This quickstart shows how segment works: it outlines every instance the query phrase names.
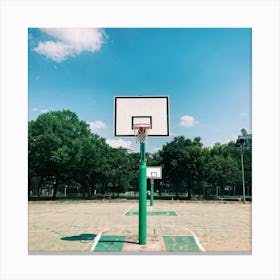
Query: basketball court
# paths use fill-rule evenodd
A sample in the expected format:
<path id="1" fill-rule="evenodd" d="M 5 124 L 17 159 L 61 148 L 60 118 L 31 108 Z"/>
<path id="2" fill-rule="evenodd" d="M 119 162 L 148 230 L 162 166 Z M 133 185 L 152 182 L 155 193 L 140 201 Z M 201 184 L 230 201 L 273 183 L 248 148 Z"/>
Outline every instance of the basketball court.
<path id="1" fill-rule="evenodd" d="M 108 253 L 180 253 L 178 254 L 216 252 L 231 253 L 236 252 L 251 253 L 251 204 L 245 204 L 238 202 L 205 202 L 155 201 L 154 206 L 150 206 L 147 200 L 147 237 L 146 244 L 139 244 L 138 211 L 138 201 L 92 201 L 63 201 L 29 202 L 29 253 L 39 252 L 58 253 L 69 252 L 93 254 Z"/>
<path id="2" fill-rule="evenodd" d="M 181 253 L 202 252 L 251 252 L 251 205 L 238 203 L 210 203 L 202 202 L 158 201 L 154 202 L 154 180 L 161 180 L 163 176 L 161 166 L 146 166 L 146 156 L 145 145 L 149 137 L 165 137 L 170 135 L 169 122 L 169 96 L 119 96 L 114 99 L 114 136 L 119 137 L 135 137 L 139 145 L 140 156 L 139 173 L 139 200 L 129 201 L 114 200 L 102 201 L 90 200 L 55 202 L 29 202 L 29 252 L 85 252 L 93 254 L 99 253 L 148 252 Z M 151 188 L 148 202 L 147 195 L 147 183 L 149 179 Z"/>

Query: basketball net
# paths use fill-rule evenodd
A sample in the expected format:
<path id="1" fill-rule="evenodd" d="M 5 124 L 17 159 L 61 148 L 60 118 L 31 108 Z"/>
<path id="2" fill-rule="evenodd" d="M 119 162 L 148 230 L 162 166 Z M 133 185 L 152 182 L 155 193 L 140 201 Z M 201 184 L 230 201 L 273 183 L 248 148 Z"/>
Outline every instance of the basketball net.
<path id="1" fill-rule="evenodd" d="M 134 128 L 134 133 L 136 138 L 136 142 L 139 143 L 143 143 L 147 141 L 148 136 L 148 132 L 150 128 L 150 125 L 148 124 L 135 124 L 133 130 Z"/>

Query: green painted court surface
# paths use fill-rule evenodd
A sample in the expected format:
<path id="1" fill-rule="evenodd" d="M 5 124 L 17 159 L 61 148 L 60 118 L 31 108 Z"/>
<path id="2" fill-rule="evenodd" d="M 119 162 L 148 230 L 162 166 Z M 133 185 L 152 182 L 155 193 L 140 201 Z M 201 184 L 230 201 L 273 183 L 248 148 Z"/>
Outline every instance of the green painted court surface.
<path id="1" fill-rule="evenodd" d="M 194 237 L 192 236 L 163 236 L 163 238 L 167 253 L 168 252 L 199 252 L 200 250 L 195 241 Z M 103 235 L 98 242 L 94 250 L 94 252 L 108 252 L 106 253 L 115 252 L 122 252 L 123 246 L 126 239 L 126 236 L 118 235 Z"/>
<path id="2" fill-rule="evenodd" d="M 98 242 L 94 250 L 94 252 L 121 252 L 125 241 L 126 236 L 112 235 L 103 235 Z"/>
<path id="3" fill-rule="evenodd" d="M 171 252 L 199 252 L 200 250 L 195 241 L 194 237 L 192 236 L 163 236 L 164 242 L 166 247 L 166 251 Z"/>
<path id="4" fill-rule="evenodd" d="M 178 216 L 178 214 L 174 211 L 147 211 L 147 216 Z M 125 216 L 134 216 L 139 215 L 139 212 L 137 211 L 130 211 L 126 213 Z"/>

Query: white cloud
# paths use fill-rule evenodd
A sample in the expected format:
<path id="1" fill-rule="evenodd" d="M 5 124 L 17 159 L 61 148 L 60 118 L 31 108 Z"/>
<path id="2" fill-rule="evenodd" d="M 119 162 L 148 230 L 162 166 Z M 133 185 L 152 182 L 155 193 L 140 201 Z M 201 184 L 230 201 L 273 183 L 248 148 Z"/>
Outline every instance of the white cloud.
<path id="1" fill-rule="evenodd" d="M 32 110 L 34 112 L 46 113 L 50 110 L 46 109 L 40 109 L 36 107 L 33 107 Z"/>
<path id="2" fill-rule="evenodd" d="M 189 127 L 191 127 L 199 123 L 193 116 L 191 116 L 185 115 L 181 117 L 180 120 L 180 126 Z"/>
<path id="3" fill-rule="evenodd" d="M 100 50 L 103 43 L 104 43 L 105 33 L 102 29 L 96 28 L 42 28 L 41 31 L 49 35 L 54 38 L 54 40 L 44 41 L 45 42 L 39 41 L 38 46 L 33 50 L 38 53 L 44 55 L 49 58 L 57 62 L 61 62 L 65 60 L 69 57 L 78 55 L 84 51 L 95 52 Z"/>
<path id="4" fill-rule="evenodd" d="M 125 141 L 122 139 L 115 139 L 117 140 L 112 139 L 108 139 L 107 138 L 106 143 L 109 145 L 114 148 L 118 148 L 121 147 L 129 149 L 132 149 L 132 142 L 130 141 Z"/>
<path id="5" fill-rule="evenodd" d="M 103 122 L 99 120 L 96 121 L 88 122 L 87 122 L 89 125 L 91 130 L 93 131 L 99 129 L 105 128 L 107 127 L 106 123 Z"/>
<path id="6" fill-rule="evenodd" d="M 67 56 L 73 56 L 74 54 L 74 52 L 71 46 L 65 45 L 64 43 L 51 41 L 42 42 L 40 41 L 38 45 L 34 50 L 39 53 L 57 62 L 61 62 L 66 59 Z"/>
<path id="7" fill-rule="evenodd" d="M 154 147 L 152 150 L 153 152 L 157 152 L 163 148 L 161 147 Z"/>

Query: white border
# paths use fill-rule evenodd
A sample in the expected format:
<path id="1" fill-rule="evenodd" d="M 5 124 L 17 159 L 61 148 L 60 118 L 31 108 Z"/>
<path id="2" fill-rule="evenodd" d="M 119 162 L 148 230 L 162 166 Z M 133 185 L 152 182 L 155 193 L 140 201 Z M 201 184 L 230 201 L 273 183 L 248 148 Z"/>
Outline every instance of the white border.
<path id="1" fill-rule="evenodd" d="M 279 48 L 279 1 L 273 0 L 213 1 L 209 0 L 183 1 L 49 1 L 2 0 L 0 9 L 1 31 L 1 111 L 1 172 L 0 215 L 1 227 L 0 246 L 1 250 L 0 261 L 0 279 L 132 279 L 261 279 L 280 279 L 279 264 L 279 164 Z M 253 254 L 241 256 L 118 256 L 67 256 L 63 255 L 41 256 L 28 255 L 27 242 L 27 196 L 26 191 L 27 173 L 27 27 L 61 26 L 132 27 L 253 27 L 253 33 L 253 186 Z"/>

